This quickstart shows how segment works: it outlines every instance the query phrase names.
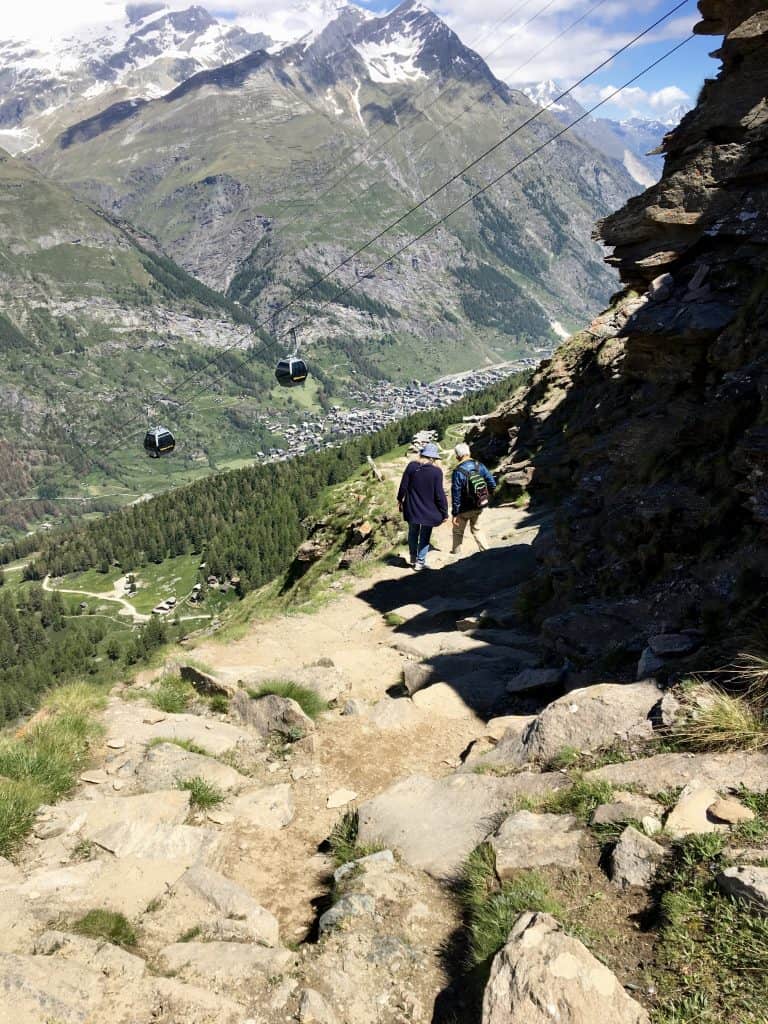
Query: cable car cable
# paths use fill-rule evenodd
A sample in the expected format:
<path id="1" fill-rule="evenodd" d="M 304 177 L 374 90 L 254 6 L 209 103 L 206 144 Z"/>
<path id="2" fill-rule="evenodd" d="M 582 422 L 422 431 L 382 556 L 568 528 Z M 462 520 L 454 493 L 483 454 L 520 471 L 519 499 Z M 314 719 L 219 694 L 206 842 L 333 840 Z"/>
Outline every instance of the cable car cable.
<path id="1" fill-rule="evenodd" d="M 488 183 L 452 210 L 384 259 L 369 272 L 374 272 L 402 254 L 508 175 L 565 134 L 570 130 L 684 46 L 694 37 L 689 36 L 666 52 L 600 101 Z M 540 116 L 547 108 L 542 109 L 487 150 L 450 179 L 368 243 L 356 253 L 362 252 L 412 213 L 418 209 L 468 170 L 477 165 L 486 156 L 495 151 L 506 141 Z M 634 44 L 652 31 L 684 6 L 689 0 L 681 1 L 568 89 L 552 100 L 548 107 L 560 100 Z M 131 417 L 120 426 L 121 440 L 100 457 L 107 458 L 121 447 L 123 442 L 134 434 L 123 433 L 134 424 L 138 417 Z M 321 310 L 357 288 L 360 282 L 356 281 L 337 292 L 335 296 L 321 305 Z M 282 308 L 281 313 L 291 307 L 321 282 L 316 281 Z M 197 395 L 211 389 L 212 382 L 190 395 L 178 408 L 185 408 Z M 94 458 L 78 442 L 74 442 L 91 464 L 95 465 Z M 250 346 L 247 352 L 250 357 L 255 349 L 271 347 L 271 343 L 259 346 Z M 236 347 L 231 345 L 216 352 L 216 358 Z M 168 393 L 175 395 L 186 382 L 181 382 Z M 348 264 L 354 254 L 335 269 Z M 298 326 L 310 322 L 314 317 L 303 320 Z M 326 280 L 335 271 L 331 271 L 320 280 Z M 203 369 L 215 362 L 215 358 L 204 365 Z M 10 499 L 15 501 L 44 499 Z M 201 373 L 199 368 L 194 376 Z"/>
<path id="2" fill-rule="evenodd" d="M 401 255 L 419 241 L 434 231 L 454 215 L 469 205 L 480 195 L 485 193 L 518 168 L 555 142 L 601 107 L 608 103 L 618 95 L 690 42 L 695 37 L 691 35 L 678 43 L 654 61 L 572 121 L 483 186 L 479 188 L 470 196 L 419 234 L 388 255 L 379 263 L 368 271 L 373 273 Z M 361 281 L 357 280 L 336 293 L 333 297 L 322 304 L 321 309 L 333 303 L 359 286 Z M 189 396 L 178 407 L 183 409 L 198 395 L 210 389 L 211 383 Z M 298 328 L 312 322 L 316 314 L 292 326 Z M 118 445 L 110 451 L 117 450 Z"/>
<path id="3" fill-rule="evenodd" d="M 255 325 L 264 326 L 266 321 L 287 311 L 309 295 L 319 286 L 399 225 L 415 212 L 422 208 L 442 191 L 461 178 L 467 172 L 539 118 L 552 106 L 557 103 L 597 73 L 675 14 L 692 0 L 680 0 L 677 4 L 605 59 L 594 68 L 507 134 L 451 177 L 330 270 L 297 293 L 286 303 L 266 316 L 254 319 Z M 192 375 L 175 386 L 167 394 L 175 395 L 189 384 L 190 380 L 215 362 L 221 355 L 236 349 L 235 343 L 218 350 L 215 355 Z M 268 351 L 283 335 L 277 335 L 273 342 L 251 346 L 247 351 L 251 354 L 261 349 Z M 134 424 L 139 417 L 132 417 L 125 421 L 118 429 L 122 431 Z M 572 123 L 580 123 L 591 111 L 587 111 L 584 116 Z M 345 294 L 353 289 L 353 285 L 338 294 Z M 640 76 L 657 65 L 651 64 Z M 321 303 L 320 309 L 325 308 L 330 302 Z M 633 78 L 623 89 L 637 79 Z M 604 104 L 600 102 L 593 110 Z"/>

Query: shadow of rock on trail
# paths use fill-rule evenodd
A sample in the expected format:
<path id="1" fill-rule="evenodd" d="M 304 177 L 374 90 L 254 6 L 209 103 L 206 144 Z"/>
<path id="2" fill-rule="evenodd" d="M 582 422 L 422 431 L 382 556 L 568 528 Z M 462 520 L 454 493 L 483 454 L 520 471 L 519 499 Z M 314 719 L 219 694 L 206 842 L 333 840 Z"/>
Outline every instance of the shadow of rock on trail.
<path id="1" fill-rule="evenodd" d="M 417 573 L 404 569 L 402 577 L 378 581 L 358 596 L 382 614 L 392 613 L 400 620 L 392 644 L 410 659 L 404 666 L 404 687 L 411 696 L 439 682 L 448 685 L 474 713 L 485 720 L 520 708 L 520 700 L 507 694 L 507 686 L 522 670 L 535 667 L 540 663 L 536 638 L 521 627 L 515 610 L 518 587 L 535 572 L 536 561 L 531 545 L 523 543 L 497 547 L 460 558 L 441 567 Z M 476 617 L 476 623 L 464 622 L 459 630 L 456 623 L 468 616 Z"/>

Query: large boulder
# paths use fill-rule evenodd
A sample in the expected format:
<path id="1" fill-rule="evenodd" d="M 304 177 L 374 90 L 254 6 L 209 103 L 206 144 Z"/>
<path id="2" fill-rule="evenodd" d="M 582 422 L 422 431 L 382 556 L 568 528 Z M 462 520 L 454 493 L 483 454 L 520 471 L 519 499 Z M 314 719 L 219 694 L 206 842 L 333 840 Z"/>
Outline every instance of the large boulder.
<path id="1" fill-rule="evenodd" d="M 185 825 L 159 825 L 125 822 L 105 829 L 94 835 L 93 840 L 96 845 L 120 858 L 130 857 L 162 861 L 182 862 L 187 867 L 198 863 L 215 864 L 220 856 L 223 843 L 221 835 L 210 829 Z"/>
<path id="2" fill-rule="evenodd" d="M 579 941 L 565 934 L 556 920 L 548 914 L 526 912 L 520 916 L 513 927 L 506 945 L 495 957 L 483 1002 L 482 1024 L 551 1024 L 555 1021 L 574 1024 L 650 1024 L 645 1010 L 626 993 L 613 973 L 596 959 Z"/>
<path id="3" fill-rule="evenodd" d="M 536 796 L 568 783 L 559 773 L 539 775 L 526 773 L 511 778 L 499 778 L 466 772 L 437 780 L 417 775 L 402 779 L 379 795 L 361 805 L 359 812 L 359 838 L 364 845 L 378 843 L 398 852 L 406 863 L 439 878 L 453 878 L 469 853 L 493 832 L 493 818 L 512 809 L 516 797 L 523 795 Z"/>
<path id="4" fill-rule="evenodd" d="M 201 778 L 219 790 L 226 792 L 238 790 L 248 784 L 248 779 L 232 768 L 213 758 L 188 751 L 174 743 L 162 743 L 148 749 L 144 758 L 136 770 L 136 779 L 141 789 L 148 792 L 156 790 L 171 790 L 179 781 L 194 778 Z"/>
<path id="5" fill-rule="evenodd" d="M 184 823 L 190 811 L 190 793 L 175 788 L 175 781 L 170 788 L 158 792 L 121 797 L 115 796 L 66 801 L 44 809 L 38 816 L 36 834 L 40 836 L 43 825 L 50 835 L 63 835 L 84 840 L 93 840 L 98 833 L 119 825 L 139 825 L 143 827 L 158 825 L 180 825 Z"/>
<path id="6" fill-rule="evenodd" d="M 601 684 L 573 691 L 551 703 L 532 723 L 520 738 L 514 734 L 503 738 L 494 751 L 485 758 L 486 762 L 516 766 L 531 762 L 547 763 L 566 747 L 583 751 L 594 751 L 622 743 L 650 739 L 653 734 L 652 711 L 663 696 L 654 681 L 630 684 Z"/>
<path id="7" fill-rule="evenodd" d="M 512 877 L 519 870 L 552 865 L 574 869 L 578 864 L 583 833 L 576 818 L 570 815 L 538 814 L 520 810 L 506 819 L 489 841 L 494 849 L 496 857 L 496 871 L 501 880 Z"/>
<path id="8" fill-rule="evenodd" d="M 315 725 L 311 718 L 305 714 L 300 705 L 292 699 L 271 694 L 257 698 L 252 697 L 244 690 L 240 690 L 230 704 L 231 711 L 236 714 L 249 726 L 265 739 L 272 734 L 278 734 L 293 739 L 300 738 L 315 730 Z"/>

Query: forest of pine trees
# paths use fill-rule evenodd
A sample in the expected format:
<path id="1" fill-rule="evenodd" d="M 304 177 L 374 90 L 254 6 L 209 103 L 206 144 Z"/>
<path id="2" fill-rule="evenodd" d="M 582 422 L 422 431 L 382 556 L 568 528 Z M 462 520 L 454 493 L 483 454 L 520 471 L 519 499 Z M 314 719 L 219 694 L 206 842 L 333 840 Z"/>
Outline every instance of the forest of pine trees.
<path id="1" fill-rule="evenodd" d="M 377 457 L 408 441 L 416 431 L 429 428 L 440 433 L 463 416 L 491 411 L 522 379 L 513 378 L 444 409 L 417 414 L 369 436 L 356 439 L 339 448 L 323 451 L 290 461 L 257 466 L 213 476 L 97 520 L 61 528 L 7 545 L 0 552 L 0 566 L 39 550 L 36 560 L 25 565 L 23 586 L 7 587 L 0 567 L 0 725 L 32 711 L 46 689 L 85 676 L 106 681 L 119 677 L 120 670 L 142 661 L 169 639 L 168 624 L 156 617 L 134 630 L 107 617 L 69 612 L 59 592 L 46 592 L 38 581 L 49 574 L 55 577 L 92 568 L 106 573 L 117 564 L 126 574 L 149 562 L 160 562 L 171 556 L 205 553 L 206 570 L 222 578 L 238 576 L 240 594 L 265 584 L 287 568 L 303 538 L 302 521 L 312 513 L 323 490 L 348 478 L 370 456 Z"/>
<path id="2" fill-rule="evenodd" d="M 489 411 L 519 382 L 513 378 L 444 409 L 415 414 L 372 435 L 357 438 L 341 446 L 284 462 L 263 464 L 215 475 L 97 520 L 47 533 L 39 543 L 39 557 L 27 567 L 27 579 L 39 579 L 49 574 L 55 577 L 90 569 L 108 572 L 113 565 L 128 573 L 146 564 L 185 554 L 204 553 L 208 571 L 220 577 L 239 576 L 241 595 L 264 584 L 286 568 L 302 538 L 302 520 L 308 516 L 323 489 L 341 482 L 362 465 L 368 455 L 376 457 L 409 440 L 415 431 L 431 427 L 441 432 L 464 415 Z M 0 563 L 18 558 L 26 545 L 8 545 L 0 555 Z"/>
<path id="3" fill-rule="evenodd" d="M 166 622 L 153 618 L 138 630 L 116 629 L 105 617 L 68 613 L 61 595 L 56 592 L 46 593 L 39 583 L 15 590 L 0 589 L 0 725 L 34 709 L 41 695 L 53 686 L 76 679 L 113 677 L 121 667 L 141 662 L 168 639 Z"/>

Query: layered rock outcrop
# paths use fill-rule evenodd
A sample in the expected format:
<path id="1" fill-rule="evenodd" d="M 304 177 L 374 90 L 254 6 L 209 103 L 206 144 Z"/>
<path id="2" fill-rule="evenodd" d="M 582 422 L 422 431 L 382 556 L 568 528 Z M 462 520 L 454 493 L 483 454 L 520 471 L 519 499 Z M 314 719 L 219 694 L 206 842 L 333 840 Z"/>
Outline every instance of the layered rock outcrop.
<path id="1" fill-rule="evenodd" d="M 577 606 L 582 602 L 605 617 L 602 648 L 613 638 L 633 658 L 647 630 L 703 629 L 705 638 L 761 601 L 768 569 L 765 529 L 768 522 L 768 182 L 768 4 L 754 0 L 734 3 L 700 0 L 699 33 L 727 33 L 720 49 L 721 73 L 703 87 L 698 105 L 664 141 L 665 171 L 660 183 L 599 224 L 598 236 L 614 250 L 607 260 L 619 269 L 625 288 L 606 311 L 540 367 L 530 386 L 487 418 L 471 440 L 483 456 L 501 458 L 500 474 L 511 496 L 529 490 L 534 508 L 556 505 L 554 536 L 538 546 L 543 574 L 527 609 L 541 622 L 550 619 L 545 634 L 567 656 L 593 656 Z"/>

